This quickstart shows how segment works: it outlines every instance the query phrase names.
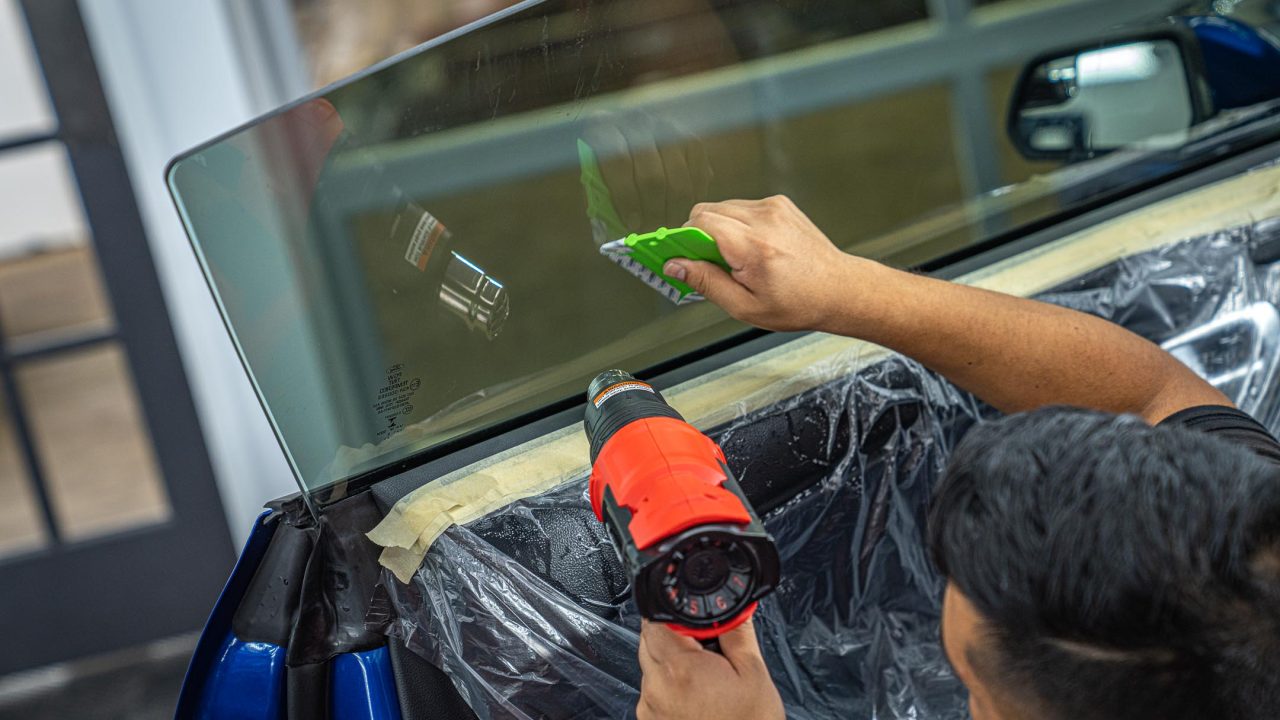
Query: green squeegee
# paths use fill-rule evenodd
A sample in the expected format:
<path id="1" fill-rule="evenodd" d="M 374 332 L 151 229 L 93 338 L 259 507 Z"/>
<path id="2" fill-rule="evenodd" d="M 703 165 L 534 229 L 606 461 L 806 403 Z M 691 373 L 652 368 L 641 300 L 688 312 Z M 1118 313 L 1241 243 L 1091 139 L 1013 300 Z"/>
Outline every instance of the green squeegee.
<path id="1" fill-rule="evenodd" d="M 630 235 L 625 238 L 604 244 L 599 251 L 679 306 L 704 299 L 687 285 L 663 274 L 663 268 L 668 260 L 682 258 L 712 262 L 728 271 L 729 267 L 721 255 L 713 238 L 701 229 L 695 227 L 661 228 L 651 233 Z"/>

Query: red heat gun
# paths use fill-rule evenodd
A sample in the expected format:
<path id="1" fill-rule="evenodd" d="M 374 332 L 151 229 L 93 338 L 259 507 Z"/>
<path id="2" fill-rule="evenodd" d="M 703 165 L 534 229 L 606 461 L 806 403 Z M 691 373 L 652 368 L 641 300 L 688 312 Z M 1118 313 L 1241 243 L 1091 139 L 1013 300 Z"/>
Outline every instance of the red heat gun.
<path id="1" fill-rule="evenodd" d="M 682 418 L 653 387 L 618 369 L 600 374 L 590 385 L 585 420 L 593 467 L 588 491 L 596 516 L 605 523 L 627 571 L 641 616 L 668 624 L 683 634 L 707 642 L 749 620 L 759 600 L 774 590 L 781 572 L 776 547 L 748 502 L 726 462 L 721 447 Z"/>

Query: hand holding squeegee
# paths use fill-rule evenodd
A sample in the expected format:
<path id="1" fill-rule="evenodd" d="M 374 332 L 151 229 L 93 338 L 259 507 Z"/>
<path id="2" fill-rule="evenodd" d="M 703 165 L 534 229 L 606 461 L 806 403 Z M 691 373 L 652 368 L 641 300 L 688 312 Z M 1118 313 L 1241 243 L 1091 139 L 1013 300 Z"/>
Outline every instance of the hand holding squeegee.
<path id="1" fill-rule="evenodd" d="M 634 234 L 600 246 L 601 253 L 678 305 L 701 301 L 703 297 L 687 284 L 664 273 L 664 267 L 668 261 L 678 258 L 712 262 L 728 272 L 729 266 L 722 256 L 713 238 L 701 229 L 694 227 L 661 228 L 652 233 Z"/>

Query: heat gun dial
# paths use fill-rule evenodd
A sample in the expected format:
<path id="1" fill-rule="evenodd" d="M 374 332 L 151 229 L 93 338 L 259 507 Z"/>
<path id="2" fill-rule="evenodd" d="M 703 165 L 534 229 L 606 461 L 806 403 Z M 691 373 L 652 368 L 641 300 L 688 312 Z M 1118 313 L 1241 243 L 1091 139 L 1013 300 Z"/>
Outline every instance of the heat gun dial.
<path id="1" fill-rule="evenodd" d="M 670 552 L 662 574 L 662 594 L 670 611 L 675 615 L 702 622 L 717 622 L 736 614 L 746 602 L 752 589 L 753 565 L 749 554 L 740 542 L 729 538 L 701 535 L 687 539 Z"/>

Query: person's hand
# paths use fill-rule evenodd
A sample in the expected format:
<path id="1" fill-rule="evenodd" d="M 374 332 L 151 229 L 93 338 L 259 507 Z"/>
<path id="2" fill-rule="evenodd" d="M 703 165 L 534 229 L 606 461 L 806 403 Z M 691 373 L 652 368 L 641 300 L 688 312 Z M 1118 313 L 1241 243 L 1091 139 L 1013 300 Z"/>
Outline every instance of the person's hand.
<path id="1" fill-rule="evenodd" d="M 856 293 L 868 284 L 860 271 L 877 267 L 875 263 L 843 253 L 787 197 L 777 196 L 757 201 L 736 200 L 695 205 L 687 225 L 701 228 L 713 237 L 732 274 L 711 263 L 680 259 L 670 261 L 663 270 L 669 276 L 683 281 L 739 320 L 771 330 L 827 330 L 841 307 L 850 307 Z"/>
<path id="2" fill-rule="evenodd" d="M 640 700 L 637 709 L 637 720 L 785 720 L 784 708 L 777 690 L 771 680 L 757 642 L 753 621 L 749 622 L 719 637 L 722 655 L 706 650 L 695 640 L 679 634 L 662 624 L 646 621 L 641 632 L 639 658 L 643 674 Z"/>

